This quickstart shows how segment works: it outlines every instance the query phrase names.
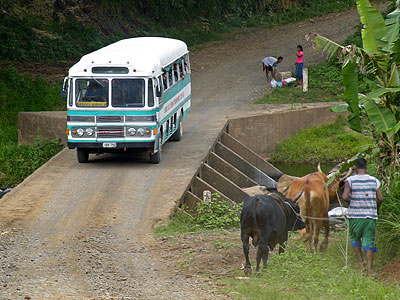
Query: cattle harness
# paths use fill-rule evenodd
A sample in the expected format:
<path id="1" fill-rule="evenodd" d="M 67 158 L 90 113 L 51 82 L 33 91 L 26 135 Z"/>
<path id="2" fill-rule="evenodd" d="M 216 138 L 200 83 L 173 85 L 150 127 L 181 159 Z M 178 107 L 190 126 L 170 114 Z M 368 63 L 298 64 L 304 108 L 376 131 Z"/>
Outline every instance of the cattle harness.
<path id="1" fill-rule="evenodd" d="M 348 262 L 348 253 L 349 233 L 349 225 L 347 216 L 344 216 L 347 228 L 346 233 L 346 247 L 344 255 L 345 259 L 345 267 L 343 268 L 347 268 Z M 293 212 L 297 217 L 306 218 L 317 220 L 328 220 L 329 222 L 329 218 L 324 217 L 322 218 L 314 217 L 304 216 L 299 213 L 298 214 L 290 204 L 285 201 L 282 201 L 289 206 L 292 210 Z M 340 207 L 343 207 L 337 190 L 335 190 Z M 297 220 L 297 218 L 296 217 L 296 221 L 292 229 L 293 229 L 296 224 Z M 286 216 L 287 214 L 287 213 L 284 209 Z M 375 236 L 375 241 L 376 239 L 376 234 Z M 278 199 L 276 198 L 274 197 L 274 199 Z M 335 217 L 333 218 L 337 218 L 339 217 Z"/>
<path id="2" fill-rule="evenodd" d="M 296 215 L 296 219 L 290 231 L 294 231 L 294 229 L 298 221 L 298 217 L 301 216 L 301 215 L 297 213 L 291 205 L 286 201 L 285 201 L 279 197 L 279 195 L 275 193 L 270 193 L 269 196 L 270 196 L 280 205 L 284 212 L 286 217 L 286 219 L 287 221 L 289 217 L 288 215 L 288 211 L 285 205 L 283 204 L 285 204 L 290 207 L 290 208 L 294 213 Z"/>

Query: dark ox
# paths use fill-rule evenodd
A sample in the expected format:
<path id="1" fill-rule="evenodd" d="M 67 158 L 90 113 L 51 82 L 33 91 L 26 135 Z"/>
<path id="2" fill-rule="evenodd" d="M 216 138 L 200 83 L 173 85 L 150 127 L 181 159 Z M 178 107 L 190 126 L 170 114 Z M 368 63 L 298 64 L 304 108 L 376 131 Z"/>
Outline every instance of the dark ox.
<path id="1" fill-rule="evenodd" d="M 251 271 L 251 266 L 249 258 L 249 237 L 252 237 L 252 243 L 256 248 L 258 245 L 257 254 L 257 259 L 256 271 L 259 271 L 260 260 L 263 259 L 263 264 L 266 268 L 269 250 L 273 250 L 275 246 L 279 243 L 279 253 L 284 252 L 285 243 L 288 238 L 288 230 L 299 230 L 305 228 L 305 225 L 301 218 L 296 215 L 300 211 L 299 206 L 294 202 L 302 195 L 301 191 L 292 201 L 286 198 L 281 194 L 258 195 L 247 198 L 244 203 L 241 215 L 241 236 L 246 263 L 244 271 L 247 276 Z"/>

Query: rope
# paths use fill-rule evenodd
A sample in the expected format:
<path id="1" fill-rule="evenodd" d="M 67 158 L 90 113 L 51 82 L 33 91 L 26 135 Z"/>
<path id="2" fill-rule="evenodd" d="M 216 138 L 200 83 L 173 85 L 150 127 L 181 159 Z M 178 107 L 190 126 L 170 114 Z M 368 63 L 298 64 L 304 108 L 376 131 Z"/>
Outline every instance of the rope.
<path id="1" fill-rule="evenodd" d="M 348 262 L 348 254 L 349 234 L 349 225 L 347 216 L 343 213 L 343 206 L 339 196 L 337 190 L 335 190 L 339 203 L 339 204 L 342 209 L 342 213 L 343 217 L 332 217 L 330 218 L 339 219 L 344 219 L 346 223 L 347 230 L 346 231 L 346 245 L 344 257 L 345 261 L 345 267 L 343 268 L 347 268 Z M 321 218 L 317 217 L 313 217 L 301 215 L 301 214 L 296 212 L 293 207 L 286 202 L 285 202 L 292 210 L 296 216 L 304 218 L 308 218 L 312 220 L 329 220 L 329 218 L 323 217 Z"/>

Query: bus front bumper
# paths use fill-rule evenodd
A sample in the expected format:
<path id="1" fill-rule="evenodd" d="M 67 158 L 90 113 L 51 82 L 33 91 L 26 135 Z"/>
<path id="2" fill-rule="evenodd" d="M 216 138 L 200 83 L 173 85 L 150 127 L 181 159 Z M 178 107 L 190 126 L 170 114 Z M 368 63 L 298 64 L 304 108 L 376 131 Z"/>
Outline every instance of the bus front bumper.
<path id="1" fill-rule="evenodd" d="M 153 149 L 156 142 L 152 141 L 145 141 L 147 142 L 68 142 L 68 148 L 71 149 L 77 148 L 92 149 L 110 150 L 117 149 L 127 149 L 131 148 L 138 149 Z"/>

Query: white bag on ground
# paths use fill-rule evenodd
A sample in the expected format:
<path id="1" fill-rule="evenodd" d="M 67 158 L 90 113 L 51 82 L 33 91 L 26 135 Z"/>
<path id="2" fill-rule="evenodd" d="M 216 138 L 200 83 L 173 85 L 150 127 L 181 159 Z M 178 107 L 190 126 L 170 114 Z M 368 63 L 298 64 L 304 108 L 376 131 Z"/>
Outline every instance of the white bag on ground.
<path id="1" fill-rule="evenodd" d="M 272 79 L 270 83 L 271 87 L 271 88 L 275 88 L 277 85 L 277 81 L 274 79 Z"/>

